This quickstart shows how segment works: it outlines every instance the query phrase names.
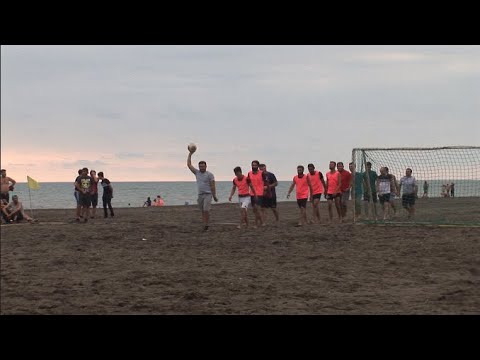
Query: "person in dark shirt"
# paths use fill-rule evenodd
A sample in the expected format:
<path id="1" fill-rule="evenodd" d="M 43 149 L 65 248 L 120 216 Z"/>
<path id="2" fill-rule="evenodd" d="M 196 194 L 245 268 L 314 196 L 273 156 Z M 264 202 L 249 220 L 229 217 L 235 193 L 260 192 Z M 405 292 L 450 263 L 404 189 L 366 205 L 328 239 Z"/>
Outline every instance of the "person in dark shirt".
<path id="1" fill-rule="evenodd" d="M 88 175 L 88 168 L 82 168 L 82 173 L 76 180 L 75 184 L 76 188 L 79 192 L 79 201 L 81 208 L 81 214 L 84 218 L 84 222 L 88 221 L 91 203 L 91 195 L 93 179 Z M 79 217 L 76 218 L 77 222 L 80 221 Z"/>
<path id="2" fill-rule="evenodd" d="M 276 192 L 275 188 L 278 184 L 276 177 L 273 173 L 267 171 L 267 168 L 265 164 L 260 164 L 259 169 L 263 174 L 264 186 L 264 190 L 263 197 L 264 195 L 264 200 L 261 207 L 262 215 L 264 222 L 266 221 L 266 209 L 270 208 L 274 214 L 276 222 L 278 225 L 279 217 L 279 213 L 277 207 L 277 203 Z"/>
<path id="3" fill-rule="evenodd" d="M 103 189 L 102 202 L 103 202 L 104 214 L 104 218 L 108 218 L 107 205 L 110 212 L 111 217 L 114 217 L 114 212 L 111 204 L 111 200 L 113 197 L 113 188 L 109 179 L 105 178 L 103 172 L 99 172 L 98 177 L 101 181 L 101 185 Z"/>

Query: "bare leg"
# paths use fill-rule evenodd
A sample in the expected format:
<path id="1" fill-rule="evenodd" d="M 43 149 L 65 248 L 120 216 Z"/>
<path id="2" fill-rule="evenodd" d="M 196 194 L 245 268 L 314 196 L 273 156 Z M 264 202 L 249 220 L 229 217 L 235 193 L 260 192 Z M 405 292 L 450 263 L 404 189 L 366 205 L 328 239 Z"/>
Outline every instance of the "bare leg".
<path id="1" fill-rule="evenodd" d="M 204 226 L 204 230 L 208 230 L 209 224 L 209 211 L 202 211 L 202 215 Z"/>
<path id="2" fill-rule="evenodd" d="M 307 213 L 306 208 L 302 207 L 301 209 L 300 207 L 301 213 L 301 223 L 302 225 L 306 225 L 307 223 Z"/>
<path id="3" fill-rule="evenodd" d="M 277 223 L 279 220 L 279 213 L 277 209 L 276 208 L 272 208 L 272 210 L 274 214 L 276 221 Z"/>
<path id="4" fill-rule="evenodd" d="M 329 223 L 332 223 L 333 219 L 333 200 L 329 199 L 328 198 L 327 204 L 328 202 L 329 219 Z"/>
<path id="5" fill-rule="evenodd" d="M 342 222 L 342 210 L 340 204 L 340 200 L 337 196 L 335 199 L 335 205 L 340 222 Z"/>

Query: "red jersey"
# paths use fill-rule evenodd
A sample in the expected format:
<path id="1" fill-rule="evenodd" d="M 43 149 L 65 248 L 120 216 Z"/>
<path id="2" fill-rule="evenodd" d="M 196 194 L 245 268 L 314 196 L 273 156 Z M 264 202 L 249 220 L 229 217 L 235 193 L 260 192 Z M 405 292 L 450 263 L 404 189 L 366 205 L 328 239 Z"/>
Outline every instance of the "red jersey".
<path id="1" fill-rule="evenodd" d="M 350 186 L 350 184 L 352 176 L 350 172 L 346 170 L 341 170 L 343 171 L 338 171 L 341 177 L 341 190 L 342 192 L 347 191 Z"/>

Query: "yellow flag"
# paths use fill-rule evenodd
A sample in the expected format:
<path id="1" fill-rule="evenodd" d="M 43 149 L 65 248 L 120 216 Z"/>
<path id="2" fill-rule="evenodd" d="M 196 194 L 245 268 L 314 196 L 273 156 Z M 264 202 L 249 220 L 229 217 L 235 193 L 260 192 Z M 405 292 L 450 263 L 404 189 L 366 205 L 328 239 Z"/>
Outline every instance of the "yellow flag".
<path id="1" fill-rule="evenodd" d="M 28 184 L 29 188 L 35 190 L 41 189 L 40 188 L 40 186 L 38 182 L 29 176 L 27 176 Z"/>

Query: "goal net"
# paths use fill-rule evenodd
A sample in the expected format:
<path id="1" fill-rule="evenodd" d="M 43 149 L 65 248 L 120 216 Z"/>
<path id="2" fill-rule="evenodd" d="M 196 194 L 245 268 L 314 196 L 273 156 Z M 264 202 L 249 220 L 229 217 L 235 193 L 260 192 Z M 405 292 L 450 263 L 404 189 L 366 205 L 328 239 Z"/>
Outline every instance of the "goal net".
<path id="1" fill-rule="evenodd" d="M 420 148 L 355 148 L 352 152 L 352 161 L 355 165 L 356 175 L 352 176 L 353 182 L 351 199 L 353 203 L 354 217 L 354 222 L 378 222 L 395 223 L 410 222 L 432 224 L 465 224 L 480 225 L 480 147 L 470 146 L 456 146 L 454 147 Z M 396 181 L 389 183 L 396 186 L 391 191 L 390 199 L 385 195 L 386 189 L 385 185 L 377 192 L 378 176 L 382 167 L 388 168 L 388 173 L 394 176 Z M 412 176 L 416 182 L 416 196 L 409 195 L 413 191 Z M 406 175 L 407 168 L 412 170 L 411 177 L 402 180 Z M 400 196 L 395 194 L 402 182 Z M 382 184 L 391 178 L 382 177 Z"/>

